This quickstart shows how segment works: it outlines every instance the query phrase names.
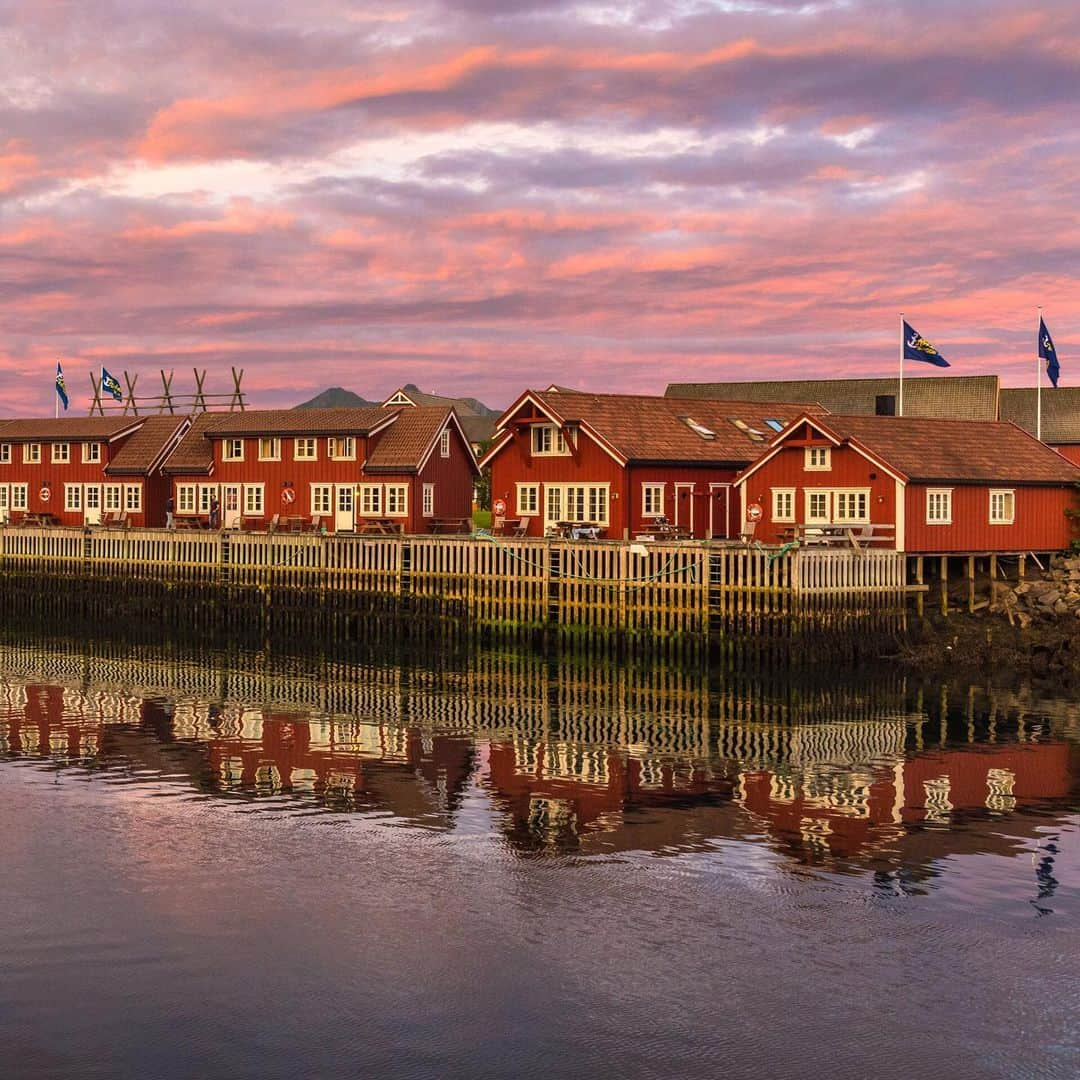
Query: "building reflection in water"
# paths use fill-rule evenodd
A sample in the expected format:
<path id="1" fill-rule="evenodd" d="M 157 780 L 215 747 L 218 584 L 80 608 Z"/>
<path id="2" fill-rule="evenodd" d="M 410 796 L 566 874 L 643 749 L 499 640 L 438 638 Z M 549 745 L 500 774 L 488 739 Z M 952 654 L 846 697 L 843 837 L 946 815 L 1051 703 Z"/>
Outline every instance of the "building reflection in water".
<path id="1" fill-rule="evenodd" d="M 0 646 L 0 756 L 101 773 L 117 782 L 168 784 L 266 805 L 361 813 L 434 829 L 454 829 L 467 793 L 477 792 L 498 831 L 520 852 L 542 851 L 679 853 L 733 840 L 767 845 L 795 864 L 839 870 L 870 869 L 882 891 L 915 891 L 951 854 L 1038 849 L 1033 905 L 1048 912 L 1055 891 L 1055 841 L 1042 835 L 1055 816 L 1077 806 L 1079 709 L 1060 701 L 1031 703 L 1015 693 L 912 689 L 896 675 L 818 687 L 746 675 L 711 685 L 701 672 L 592 665 L 525 654 L 475 653 L 449 668 L 363 665 L 296 658 L 171 656 L 121 648 L 101 653 Z"/>

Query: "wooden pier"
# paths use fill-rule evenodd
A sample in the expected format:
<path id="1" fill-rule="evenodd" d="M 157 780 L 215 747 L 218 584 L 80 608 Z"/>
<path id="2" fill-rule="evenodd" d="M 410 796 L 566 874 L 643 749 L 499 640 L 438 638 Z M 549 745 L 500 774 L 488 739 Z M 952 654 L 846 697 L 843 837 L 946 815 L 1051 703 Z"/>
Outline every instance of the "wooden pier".
<path id="1" fill-rule="evenodd" d="M 570 632 L 590 631 L 706 641 L 736 634 L 784 635 L 791 630 L 851 627 L 902 616 L 905 596 L 905 556 L 901 553 L 876 550 L 811 550 L 701 543 L 631 543 L 437 536 L 372 537 L 188 531 L 39 528 L 0 527 L 0 574 L 7 580 L 41 576 L 101 583 L 132 582 L 202 586 L 208 590 L 253 593 L 276 605 L 315 605 L 361 597 L 378 598 L 484 626 L 512 626 Z"/>

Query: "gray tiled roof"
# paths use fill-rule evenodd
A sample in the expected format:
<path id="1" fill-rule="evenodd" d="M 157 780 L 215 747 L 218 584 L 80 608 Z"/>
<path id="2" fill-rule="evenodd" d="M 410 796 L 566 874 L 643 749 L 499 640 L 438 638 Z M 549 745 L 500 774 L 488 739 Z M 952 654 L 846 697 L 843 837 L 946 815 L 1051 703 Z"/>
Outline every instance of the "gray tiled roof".
<path id="1" fill-rule="evenodd" d="M 898 394 L 898 378 L 826 379 L 814 380 L 671 384 L 665 390 L 668 397 L 721 400 L 758 401 L 816 401 L 834 414 L 859 415 L 875 415 L 877 396 Z M 994 375 L 972 376 L 913 377 L 904 379 L 904 414 L 909 417 L 994 420 L 998 418 L 998 377 Z"/>
<path id="2" fill-rule="evenodd" d="M 1080 387 L 1044 387 L 1042 393 L 1042 419 L 1041 430 L 1043 441 L 1054 445 L 1075 444 L 1080 443 Z M 1035 388 L 1002 388 L 1000 392 L 1000 411 L 1002 420 L 1010 420 L 1032 434 L 1036 432 L 1037 394 Z"/>

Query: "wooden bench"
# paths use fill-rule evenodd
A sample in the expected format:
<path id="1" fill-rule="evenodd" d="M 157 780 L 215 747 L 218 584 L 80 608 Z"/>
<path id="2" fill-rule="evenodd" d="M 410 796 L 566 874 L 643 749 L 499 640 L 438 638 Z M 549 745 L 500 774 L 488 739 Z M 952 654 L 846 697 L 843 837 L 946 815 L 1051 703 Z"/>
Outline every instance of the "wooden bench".
<path id="1" fill-rule="evenodd" d="M 471 532 L 471 519 L 462 517 L 449 517 L 447 518 L 433 518 L 429 520 L 431 532 L 436 534 L 465 533 Z"/>
<path id="2" fill-rule="evenodd" d="M 363 519 L 356 531 L 366 535 L 398 535 L 402 533 L 402 526 L 401 522 L 385 519 Z"/>

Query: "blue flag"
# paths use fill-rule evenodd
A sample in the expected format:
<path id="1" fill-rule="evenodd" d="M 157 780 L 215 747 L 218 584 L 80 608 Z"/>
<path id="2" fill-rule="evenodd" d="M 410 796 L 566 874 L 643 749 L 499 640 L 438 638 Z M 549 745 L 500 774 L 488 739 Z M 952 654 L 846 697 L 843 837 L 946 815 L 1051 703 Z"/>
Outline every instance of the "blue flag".
<path id="1" fill-rule="evenodd" d="M 903 324 L 903 355 L 905 359 L 915 360 L 930 363 L 940 367 L 949 367 L 950 365 L 932 344 L 915 331 L 905 320 Z"/>
<path id="2" fill-rule="evenodd" d="M 1046 370 L 1048 377 L 1054 388 L 1057 388 L 1060 371 L 1060 367 L 1055 348 L 1044 321 L 1040 318 L 1038 349 L 1038 356 L 1046 361 Z"/>
<path id="3" fill-rule="evenodd" d="M 112 396 L 115 401 L 123 401 L 123 393 L 119 381 L 113 376 L 102 366 L 101 371 L 101 391 Z"/>
<path id="4" fill-rule="evenodd" d="M 58 360 L 55 382 L 55 389 L 65 411 L 69 408 L 69 399 L 66 390 L 65 380 L 60 362 Z"/>

